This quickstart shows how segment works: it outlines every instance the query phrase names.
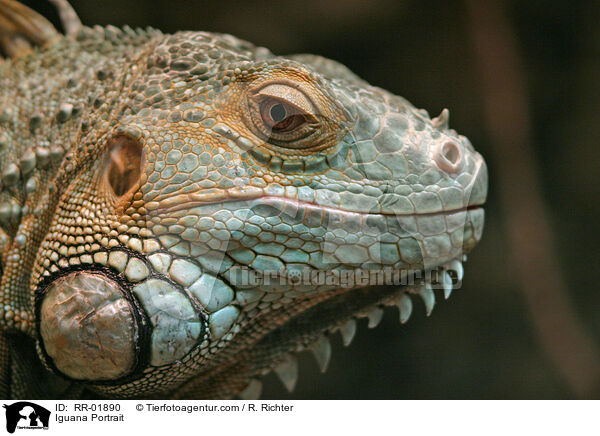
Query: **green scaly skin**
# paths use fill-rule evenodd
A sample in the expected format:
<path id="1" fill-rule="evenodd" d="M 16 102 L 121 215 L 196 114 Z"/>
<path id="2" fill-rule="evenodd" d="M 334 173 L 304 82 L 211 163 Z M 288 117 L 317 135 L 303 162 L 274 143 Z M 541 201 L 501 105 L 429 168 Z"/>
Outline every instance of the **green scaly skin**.
<path id="1" fill-rule="evenodd" d="M 288 388 L 294 387 L 298 370 L 292 353 L 310 348 L 324 368 L 331 352 L 326 336 L 339 328 L 346 343 L 352 339 L 358 317 L 368 317 L 370 325 L 377 325 L 385 305 L 398 305 L 403 323 L 411 313 L 410 293 L 422 295 L 429 313 L 435 301 L 429 271 L 437 272 L 446 294 L 462 275 L 462 258 L 481 238 L 487 183 L 486 164 L 467 139 L 447 127 L 447 111 L 434 120 L 402 98 L 366 83 L 337 62 L 311 55 L 280 56 L 229 35 L 198 32 L 163 34 L 159 31 L 83 27 L 75 38 L 63 37 L 0 65 L 0 242 L 2 274 L 0 284 L 0 391 L 4 397 L 94 397 L 251 398 L 260 394 L 260 376 L 274 369 Z M 338 281 L 352 273 L 383 270 L 407 272 L 403 285 Z M 306 281 L 314 271 L 326 272 L 331 280 Z M 287 280 L 265 280 L 261 273 L 287 275 Z"/>

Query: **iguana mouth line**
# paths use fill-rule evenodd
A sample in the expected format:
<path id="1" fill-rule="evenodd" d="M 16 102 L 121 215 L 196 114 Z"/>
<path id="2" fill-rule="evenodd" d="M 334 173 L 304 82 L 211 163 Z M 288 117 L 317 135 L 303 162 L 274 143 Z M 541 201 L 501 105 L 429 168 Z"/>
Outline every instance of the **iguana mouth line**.
<path id="1" fill-rule="evenodd" d="M 482 207 L 484 203 L 480 202 L 457 208 L 427 212 L 406 213 L 387 211 L 373 212 L 361 211 L 332 207 L 313 202 L 305 201 L 282 196 L 261 196 L 242 198 L 233 198 L 231 197 L 216 201 L 203 201 L 193 200 L 188 193 L 185 200 L 180 196 L 170 198 L 160 202 L 155 211 L 159 214 L 166 214 L 179 211 L 187 211 L 193 208 L 217 204 L 231 203 L 237 201 L 248 201 L 254 203 L 250 206 L 269 205 L 277 207 L 277 203 L 281 203 L 281 206 L 290 206 L 302 209 L 317 208 L 326 212 L 331 213 L 354 214 L 364 216 L 395 216 L 404 217 L 441 216 L 448 215 L 477 209 Z M 173 203 L 174 198 L 180 199 L 181 203 L 171 206 L 164 203 Z"/>

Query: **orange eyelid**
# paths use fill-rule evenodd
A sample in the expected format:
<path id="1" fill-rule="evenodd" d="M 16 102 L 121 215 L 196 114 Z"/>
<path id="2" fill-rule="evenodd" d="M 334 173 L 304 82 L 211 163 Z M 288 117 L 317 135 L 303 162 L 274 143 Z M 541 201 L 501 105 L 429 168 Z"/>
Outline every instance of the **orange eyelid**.
<path id="1" fill-rule="evenodd" d="M 314 114 L 315 110 L 312 103 L 304 93 L 288 85 L 280 84 L 270 84 L 260 89 L 256 94 L 257 95 L 263 97 L 270 97 L 279 99 L 294 106 L 298 109 L 307 114 Z"/>

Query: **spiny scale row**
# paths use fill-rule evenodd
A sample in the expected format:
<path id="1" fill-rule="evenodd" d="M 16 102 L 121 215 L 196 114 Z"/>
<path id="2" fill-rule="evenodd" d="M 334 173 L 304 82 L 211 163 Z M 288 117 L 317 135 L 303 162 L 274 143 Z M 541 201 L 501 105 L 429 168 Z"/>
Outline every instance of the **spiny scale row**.
<path id="1" fill-rule="evenodd" d="M 296 357 L 291 354 L 286 354 L 281 362 L 272 369 L 290 393 L 294 390 L 298 377 L 298 365 Z M 320 335 L 316 341 L 305 348 L 313 354 L 321 372 L 325 372 L 329 364 L 332 352 L 331 343 L 326 336 Z M 463 266 L 459 260 L 455 259 L 444 266 L 441 276 L 445 299 L 450 298 L 452 287 L 452 281 L 446 270 L 455 270 L 459 281 L 463 279 Z M 398 307 L 401 324 L 407 323 L 412 313 L 413 307 L 411 299 L 407 292 L 403 292 L 394 300 L 387 305 L 394 305 Z M 353 317 L 329 331 L 339 330 L 344 346 L 349 346 L 354 338 L 357 330 L 357 321 Z M 435 296 L 430 283 L 424 283 L 417 292 L 424 302 L 427 316 L 431 315 L 435 302 Z M 258 399 L 262 392 L 262 382 L 257 379 L 252 379 L 244 390 L 239 394 L 240 398 L 247 400 Z M 384 312 L 381 307 L 375 306 L 362 316 L 368 318 L 368 328 L 376 328 L 382 320 Z"/>

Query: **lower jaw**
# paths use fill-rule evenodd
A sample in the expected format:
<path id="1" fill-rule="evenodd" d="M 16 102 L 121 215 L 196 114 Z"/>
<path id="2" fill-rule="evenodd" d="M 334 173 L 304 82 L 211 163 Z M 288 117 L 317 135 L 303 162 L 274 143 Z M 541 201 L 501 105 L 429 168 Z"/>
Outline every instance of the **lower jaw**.
<path id="1" fill-rule="evenodd" d="M 423 301 L 427 315 L 431 314 L 435 301 L 435 287 L 447 299 L 453 289 L 436 279 L 447 273 L 452 276 L 455 288 L 462 281 L 462 255 L 461 260 L 455 259 L 438 268 L 419 272 L 407 277 L 407 283 L 403 285 L 370 285 L 349 289 L 340 288 L 316 294 L 299 303 L 303 308 L 271 312 L 252 320 L 253 330 L 260 330 L 262 317 L 266 322 L 278 317 L 286 319 L 272 330 L 259 337 L 237 337 L 237 352 L 231 355 L 226 369 L 215 376 L 206 374 L 187 386 L 180 387 L 177 394 L 181 399 L 190 394 L 195 397 L 205 395 L 209 398 L 225 398 L 237 395 L 245 399 L 257 399 L 260 393 L 260 378 L 273 370 L 288 390 L 293 391 L 298 372 L 295 354 L 302 351 L 312 351 L 322 372 L 326 370 L 331 352 L 329 337 L 337 332 L 341 334 L 344 345 L 348 345 L 352 342 L 359 318 L 367 318 L 369 329 L 377 326 L 386 308 L 395 306 L 399 313 L 399 320 L 402 325 L 410 319 L 413 306 L 411 295 L 419 295 Z M 234 389 L 229 385 L 220 387 L 221 380 L 236 379 L 239 389 Z M 451 274 L 452 268 L 459 269 Z"/>
<path id="2" fill-rule="evenodd" d="M 381 284 L 369 283 L 359 287 L 333 290 L 329 297 L 290 319 L 282 325 L 264 336 L 256 345 L 259 355 L 264 355 L 265 349 L 286 349 L 290 352 L 296 352 L 309 348 L 320 336 L 340 332 L 345 345 L 349 345 L 353 339 L 356 321 L 362 318 L 368 319 L 369 328 L 374 328 L 379 324 L 385 307 L 395 306 L 399 312 L 399 320 L 402 325 L 410 319 L 413 306 L 411 295 L 417 295 L 422 299 L 427 317 L 431 314 L 436 301 L 436 292 L 446 300 L 450 297 L 453 289 L 458 288 L 462 282 L 463 272 L 462 261 L 467 260 L 465 255 L 461 260 L 455 259 L 435 269 L 416 271 L 400 275 L 400 284 L 385 283 Z M 256 362 L 257 368 L 263 373 L 269 372 L 274 365 Z"/>
<path id="3" fill-rule="evenodd" d="M 396 306 L 399 311 L 400 324 L 406 323 L 410 317 L 413 305 L 411 295 L 419 295 L 424 303 L 426 314 L 430 314 L 435 303 L 435 294 L 433 288 L 437 287 L 445 298 L 449 298 L 452 288 L 462 280 L 462 253 L 469 251 L 480 239 L 482 223 L 478 226 L 473 225 L 471 236 L 464 235 L 463 243 L 457 254 L 421 262 L 420 269 L 408 275 L 407 282 L 399 285 L 371 285 L 322 289 L 283 307 L 249 316 L 243 330 L 229 343 L 227 352 L 222 354 L 217 362 L 210 362 L 197 377 L 178 387 L 175 395 L 179 398 L 195 397 L 202 398 L 227 398 L 238 394 L 244 398 L 256 397 L 256 386 L 262 376 L 272 371 L 279 375 L 287 389 L 293 389 L 297 368 L 294 353 L 304 350 L 313 351 L 322 369 L 326 369 L 330 348 L 327 336 L 337 332 L 341 333 L 344 344 L 350 344 L 359 318 L 368 318 L 369 327 L 376 327 L 386 306 Z M 448 286 L 447 278 L 437 282 L 435 273 L 440 272 L 439 277 L 446 277 L 450 270 L 456 271 L 451 278 L 452 286 Z M 454 212 L 456 214 L 481 214 L 477 207 Z"/>

